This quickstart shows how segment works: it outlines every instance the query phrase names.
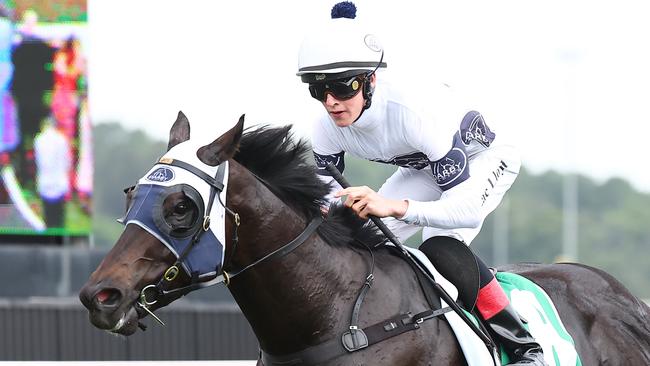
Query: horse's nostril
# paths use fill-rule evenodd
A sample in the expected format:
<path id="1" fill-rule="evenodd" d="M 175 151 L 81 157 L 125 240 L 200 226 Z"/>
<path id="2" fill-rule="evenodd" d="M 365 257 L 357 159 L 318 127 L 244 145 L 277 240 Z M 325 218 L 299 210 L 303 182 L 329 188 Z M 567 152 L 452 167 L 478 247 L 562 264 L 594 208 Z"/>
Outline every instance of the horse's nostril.
<path id="1" fill-rule="evenodd" d="M 121 298 L 121 294 L 120 294 L 119 290 L 113 289 L 104 289 L 95 294 L 95 299 L 98 305 L 107 306 L 112 306 L 117 304 Z"/>

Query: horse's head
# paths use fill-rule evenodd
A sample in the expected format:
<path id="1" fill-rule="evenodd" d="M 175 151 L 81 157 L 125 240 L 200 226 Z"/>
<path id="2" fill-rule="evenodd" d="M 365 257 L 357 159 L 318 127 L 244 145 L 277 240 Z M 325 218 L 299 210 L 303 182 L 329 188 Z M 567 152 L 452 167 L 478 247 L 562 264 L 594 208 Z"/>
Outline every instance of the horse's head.
<path id="1" fill-rule="evenodd" d="M 228 160 L 236 153 L 243 129 L 243 115 L 233 128 L 208 145 L 200 146 L 190 140 L 190 126 L 186 117 L 181 112 L 171 129 L 167 152 L 152 169 L 141 178 L 136 186 L 127 190 L 127 212 L 120 221 L 127 226 L 114 246 L 81 290 L 79 298 L 88 310 L 91 322 L 99 328 L 125 335 L 133 334 L 140 323 L 139 319 L 185 294 L 196 285 L 218 274 L 223 264 L 225 248 L 226 222 L 232 223 L 236 221 L 231 211 L 224 206 L 228 176 Z"/>

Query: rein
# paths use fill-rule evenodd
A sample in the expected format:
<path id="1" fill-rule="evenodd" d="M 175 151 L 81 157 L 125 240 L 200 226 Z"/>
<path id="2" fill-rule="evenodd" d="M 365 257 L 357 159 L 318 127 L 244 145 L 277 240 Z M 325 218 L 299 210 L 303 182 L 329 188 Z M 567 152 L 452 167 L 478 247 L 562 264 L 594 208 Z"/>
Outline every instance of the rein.
<path id="1" fill-rule="evenodd" d="M 227 286 L 231 279 L 249 269 L 269 259 L 282 257 L 288 254 L 305 242 L 308 237 L 312 235 L 319 225 L 323 222 L 323 218 L 319 216 L 313 218 L 305 229 L 295 239 L 281 247 L 262 257 L 248 265 L 236 271 L 229 273 L 224 270 L 222 271 L 223 281 Z"/>

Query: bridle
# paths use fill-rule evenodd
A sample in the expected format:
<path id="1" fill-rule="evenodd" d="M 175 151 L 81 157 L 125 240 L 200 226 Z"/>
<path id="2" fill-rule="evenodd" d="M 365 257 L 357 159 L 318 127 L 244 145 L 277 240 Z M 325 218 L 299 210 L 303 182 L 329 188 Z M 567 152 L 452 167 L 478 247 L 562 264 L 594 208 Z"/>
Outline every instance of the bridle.
<path id="1" fill-rule="evenodd" d="M 296 249 L 309 238 L 323 221 L 322 217 L 318 215 L 311 220 L 307 226 L 295 239 L 249 264 L 239 269 L 228 272 L 224 270 L 235 255 L 239 239 L 238 232 L 241 221 L 239 214 L 228 207 L 223 203 L 220 196 L 224 189 L 224 183 L 227 161 L 219 163 L 215 178 L 192 165 L 178 159 L 166 158 L 161 158 L 158 163 L 177 167 L 185 170 L 197 176 L 210 186 L 209 200 L 205 210 L 202 225 L 198 226 L 193 234 L 189 244 L 179 255 L 174 264 L 167 268 L 157 283 L 144 286 L 141 291 L 138 300 L 134 303 L 145 311 L 161 324 L 166 325 L 163 321 L 153 313 L 150 307 L 161 301 L 167 300 L 171 301 L 192 291 L 222 283 L 228 286 L 233 278 L 267 260 L 284 256 Z M 221 274 L 208 281 L 199 281 L 198 276 L 191 276 L 191 283 L 185 286 L 169 289 L 168 285 L 177 278 L 184 260 L 200 240 L 202 235 L 210 229 L 210 215 L 215 198 L 232 218 L 232 247 L 221 268 Z M 146 326 L 139 322 L 139 327 L 144 330 Z M 124 191 L 128 192 L 135 187 L 131 187 Z M 253 174 L 258 179 L 260 178 Z"/>

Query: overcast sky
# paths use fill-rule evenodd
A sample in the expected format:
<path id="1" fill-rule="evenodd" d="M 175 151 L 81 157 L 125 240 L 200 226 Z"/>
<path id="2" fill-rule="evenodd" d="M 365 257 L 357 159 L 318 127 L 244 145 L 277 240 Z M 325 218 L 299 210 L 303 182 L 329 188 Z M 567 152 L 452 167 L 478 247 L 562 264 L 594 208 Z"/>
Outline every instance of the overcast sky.
<path id="1" fill-rule="evenodd" d="M 650 193 L 650 173 L 646 172 L 650 131 L 650 118 L 645 108 L 650 102 L 650 25 L 646 0 L 592 1 L 550 0 L 444 1 L 395 1 L 357 0 L 357 19 L 366 23 L 385 45 L 388 77 L 426 94 L 428 84 L 440 80 L 450 84 L 476 106 L 499 137 L 517 145 L 522 153 L 524 166 L 533 172 L 577 170 L 600 181 L 615 176 L 630 180 L 637 188 Z M 131 129 L 141 129 L 164 141 L 179 109 L 188 115 L 194 134 L 211 141 L 234 124 L 242 113 L 246 113 L 248 125 L 264 123 L 294 124 L 299 135 L 308 136 L 311 122 L 322 108 L 296 76 L 298 46 L 308 30 L 327 20 L 334 1 L 314 0 L 271 1 L 147 0 L 89 0 L 89 25 L 88 42 L 90 106 L 94 123 L 117 121 Z"/>

